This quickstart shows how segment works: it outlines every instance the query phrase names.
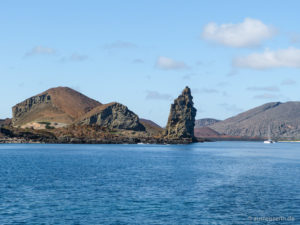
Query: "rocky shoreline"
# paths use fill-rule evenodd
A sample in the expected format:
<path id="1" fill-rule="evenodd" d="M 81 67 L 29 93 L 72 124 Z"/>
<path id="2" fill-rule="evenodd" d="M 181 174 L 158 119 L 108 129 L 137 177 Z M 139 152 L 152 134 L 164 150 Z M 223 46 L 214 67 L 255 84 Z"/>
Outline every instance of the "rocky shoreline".
<path id="1" fill-rule="evenodd" d="M 197 142 L 204 142 L 206 139 L 196 138 L 168 138 L 160 133 L 152 134 L 146 131 L 129 131 L 103 128 L 96 125 L 72 125 L 64 128 L 39 130 L 18 128 L 11 126 L 0 127 L 0 143 L 18 143 L 22 144 L 27 143 L 60 144 L 138 144 L 142 143 L 147 144 L 189 144 Z"/>
<path id="2" fill-rule="evenodd" d="M 164 145 L 169 144 L 188 144 L 207 141 L 208 140 L 198 138 L 193 140 L 189 139 L 173 139 L 153 138 L 130 138 L 130 137 L 119 139 L 102 139 L 104 140 L 90 139 L 68 138 L 51 139 L 47 139 L 41 138 L 34 140 L 35 139 L 30 139 L 14 137 L 2 137 L 4 138 L 0 138 L 0 144 L 160 144 Z"/>
<path id="3" fill-rule="evenodd" d="M 3 137 L 5 138 L 0 138 L 0 144 L 31 144 L 35 143 L 38 144 L 41 142 L 37 142 L 30 140 L 28 140 L 20 138 L 15 138 Z"/>

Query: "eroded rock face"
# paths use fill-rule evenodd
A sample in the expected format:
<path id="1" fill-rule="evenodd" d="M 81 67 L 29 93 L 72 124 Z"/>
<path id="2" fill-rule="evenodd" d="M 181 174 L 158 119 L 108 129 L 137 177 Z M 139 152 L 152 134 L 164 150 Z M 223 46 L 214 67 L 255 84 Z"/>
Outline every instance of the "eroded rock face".
<path id="1" fill-rule="evenodd" d="M 112 129 L 122 129 L 127 130 L 144 131 L 145 127 L 140 123 L 137 115 L 131 111 L 125 106 L 119 103 L 111 103 L 109 104 L 103 105 L 95 108 L 91 111 L 82 117 L 78 123 L 84 125 L 92 125 L 94 124 L 99 126 L 106 127 Z"/>
<path id="2" fill-rule="evenodd" d="M 44 107 L 51 104 L 51 96 L 46 93 L 41 95 L 32 97 L 27 99 L 21 103 L 18 104 L 12 108 L 12 112 L 13 116 L 12 120 L 13 124 L 17 125 L 19 121 L 21 121 L 23 118 L 25 116 L 35 108 L 40 107 L 38 106 L 44 105 Z"/>
<path id="3" fill-rule="evenodd" d="M 193 98 L 191 94 L 191 91 L 189 87 L 186 87 L 178 98 L 174 100 L 174 102 L 171 106 L 170 112 L 167 125 L 165 132 L 166 137 L 169 138 L 173 139 L 188 138 L 194 138 L 194 130 L 195 122 L 196 110 L 193 106 Z"/>

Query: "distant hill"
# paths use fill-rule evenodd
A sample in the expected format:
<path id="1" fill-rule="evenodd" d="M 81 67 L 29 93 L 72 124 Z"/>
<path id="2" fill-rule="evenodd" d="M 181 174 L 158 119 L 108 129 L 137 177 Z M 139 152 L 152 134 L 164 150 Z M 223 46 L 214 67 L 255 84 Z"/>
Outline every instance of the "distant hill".
<path id="1" fill-rule="evenodd" d="M 247 111 L 238 115 L 216 123 L 209 126 L 211 128 L 221 134 L 236 136 L 261 137 L 268 137 L 269 133 L 269 129 L 272 138 L 300 138 L 300 102 L 288 102 L 284 103 L 278 102 L 271 102 Z"/>
<path id="2" fill-rule="evenodd" d="M 220 135 L 219 133 L 212 129 L 208 127 L 199 127 L 194 129 L 194 133 L 195 137 L 199 137 L 199 138 L 203 137 L 207 138 L 212 137 L 219 137 Z"/>
<path id="3" fill-rule="evenodd" d="M 70 88 L 66 87 L 58 87 L 56 88 L 52 88 L 42 93 L 35 96 L 29 98 L 13 107 L 13 117 L 12 121 L 14 126 L 19 126 L 35 121 L 48 121 L 62 123 L 66 124 L 70 124 L 78 118 L 91 110 L 96 107 L 102 105 L 101 103 L 90 98 Z"/>
<path id="4" fill-rule="evenodd" d="M 163 128 L 162 128 L 157 124 L 154 122 L 150 120 L 140 118 L 142 119 L 139 120 L 141 124 L 145 127 L 147 132 L 151 134 L 157 135 L 163 132 Z"/>
<path id="5" fill-rule="evenodd" d="M 214 124 L 215 123 L 219 122 L 220 120 L 215 119 L 211 118 L 202 118 L 204 119 L 199 119 L 195 121 L 195 128 L 206 127 Z"/>
<path id="6" fill-rule="evenodd" d="M 153 127 L 160 129 L 162 129 L 159 125 L 152 121 L 147 119 L 140 118 L 140 122 L 148 124 L 152 126 Z"/>

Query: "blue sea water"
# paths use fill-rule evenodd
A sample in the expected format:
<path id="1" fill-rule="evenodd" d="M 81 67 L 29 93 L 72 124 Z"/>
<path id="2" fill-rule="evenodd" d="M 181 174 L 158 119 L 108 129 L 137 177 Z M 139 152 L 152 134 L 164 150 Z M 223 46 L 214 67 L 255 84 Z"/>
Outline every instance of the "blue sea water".
<path id="1" fill-rule="evenodd" d="M 0 224 L 300 224 L 300 143 L 279 143 L 267 145 L 259 142 L 216 142 L 214 143 L 201 143 L 189 145 L 53 145 L 31 144 L 0 144 Z"/>

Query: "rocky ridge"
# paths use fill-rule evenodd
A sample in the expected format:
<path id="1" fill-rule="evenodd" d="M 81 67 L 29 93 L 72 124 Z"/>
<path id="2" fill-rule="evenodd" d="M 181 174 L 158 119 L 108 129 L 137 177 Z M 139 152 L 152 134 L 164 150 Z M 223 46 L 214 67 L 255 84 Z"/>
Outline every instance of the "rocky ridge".
<path id="1" fill-rule="evenodd" d="M 95 108 L 80 118 L 79 118 L 77 123 L 81 125 L 96 125 L 112 129 L 119 129 L 139 131 L 144 131 L 145 127 L 139 122 L 139 117 L 125 106 L 119 103 L 114 102 L 108 104 L 102 105 Z"/>
<path id="2" fill-rule="evenodd" d="M 239 136 L 254 137 L 268 137 L 269 135 L 273 138 L 278 139 L 300 139 L 300 102 L 288 102 L 284 103 L 278 102 L 271 102 L 247 111 L 225 120 L 214 124 L 208 127 L 213 129 L 219 133 L 227 135 Z"/>

